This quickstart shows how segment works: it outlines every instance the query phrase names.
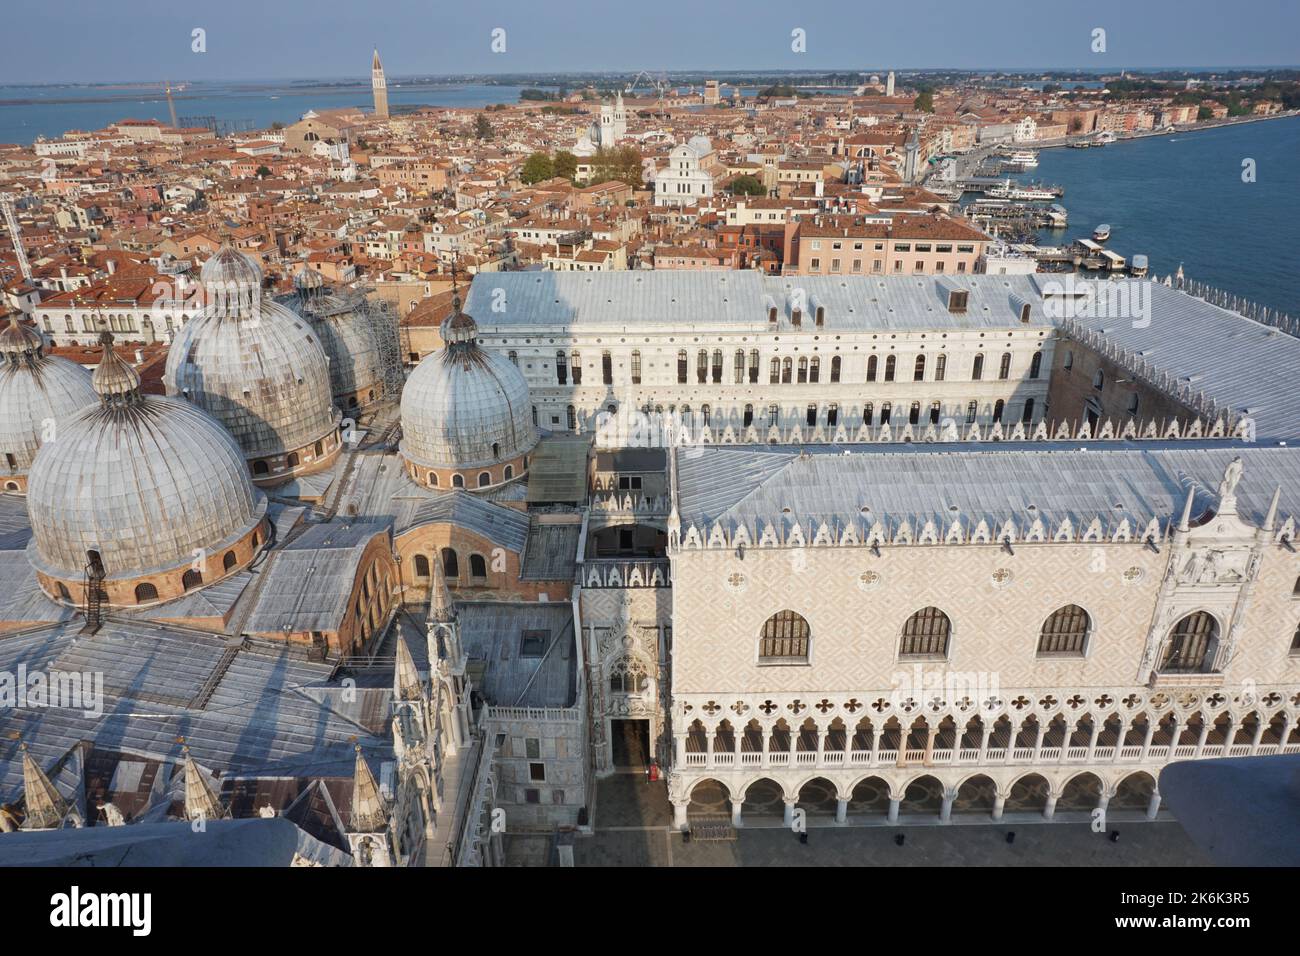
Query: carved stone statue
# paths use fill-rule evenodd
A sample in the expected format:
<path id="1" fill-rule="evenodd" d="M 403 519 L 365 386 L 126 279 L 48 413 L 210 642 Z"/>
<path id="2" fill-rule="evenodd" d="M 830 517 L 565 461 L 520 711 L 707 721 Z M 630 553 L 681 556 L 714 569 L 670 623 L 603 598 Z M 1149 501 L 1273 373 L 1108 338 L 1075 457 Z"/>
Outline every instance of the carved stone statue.
<path id="1" fill-rule="evenodd" d="M 1235 493 L 1243 472 L 1243 466 L 1240 456 L 1236 456 L 1228 465 L 1218 489 L 1218 493 L 1220 500 L 1220 511 L 1225 512 L 1235 508 Z"/>

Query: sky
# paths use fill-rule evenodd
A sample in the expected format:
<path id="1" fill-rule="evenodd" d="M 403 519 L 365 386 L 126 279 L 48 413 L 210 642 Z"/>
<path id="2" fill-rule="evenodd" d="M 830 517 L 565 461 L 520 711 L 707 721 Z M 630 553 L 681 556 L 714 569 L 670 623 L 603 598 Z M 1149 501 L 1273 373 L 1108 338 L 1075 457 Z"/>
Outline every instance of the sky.
<path id="1" fill-rule="evenodd" d="M 361 77 L 368 75 L 370 49 L 377 46 L 389 75 L 623 70 L 862 69 L 968 68 L 973 69 L 1126 68 L 1288 65 L 1300 63 L 1300 0 L 907 0 L 845 0 L 710 2 L 671 0 L 571 0 L 559 3 L 513 0 L 205 0 L 4 0 L 5 41 L 0 59 L 0 84 Z M 1094 30 L 1105 30 L 1105 52 L 1094 52 Z M 195 29 L 204 30 L 205 52 L 193 51 Z M 795 30 L 803 31 L 805 51 L 793 51 Z"/>

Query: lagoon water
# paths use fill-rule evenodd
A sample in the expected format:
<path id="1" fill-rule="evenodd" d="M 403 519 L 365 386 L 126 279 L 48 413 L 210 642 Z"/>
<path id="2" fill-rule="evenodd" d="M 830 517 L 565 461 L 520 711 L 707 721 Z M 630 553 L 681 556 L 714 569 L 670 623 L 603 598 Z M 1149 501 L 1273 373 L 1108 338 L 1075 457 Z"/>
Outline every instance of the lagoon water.
<path id="1" fill-rule="evenodd" d="M 1166 275 L 1182 265 L 1187 276 L 1300 317 L 1300 116 L 1114 143 L 1099 149 L 1052 148 L 1039 151 L 1039 167 L 1018 178 L 1062 185 L 1070 222 L 1066 230 L 1043 230 L 1039 241 L 1053 246 L 1090 236 L 1099 223 L 1111 225 L 1110 249 L 1130 259 L 1134 254 L 1148 254 L 1152 274 Z M 1254 159 L 1255 182 L 1242 181 L 1244 159 Z"/>
<path id="2" fill-rule="evenodd" d="M 94 130 L 126 118 L 170 121 L 168 106 L 161 87 L 93 86 L 47 86 L 0 86 L 0 142 L 30 144 L 37 136 L 56 137 L 71 129 Z M 172 93 L 178 118 L 212 116 L 219 122 L 247 128 L 265 128 L 276 122 L 291 124 L 309 109 L 318 110 L 371 107 L 371 92 L 368 78 L 364 83 L 352 80 L 333 83 L 327 81 L 191 82 L 184 91 Z M 389 80 L 389 104 L 394 111 L 401 106 L 440 106 L 472 108 L 501 103 L 517 103 L 522 87 L 481 84 L 451 84 Z"/>

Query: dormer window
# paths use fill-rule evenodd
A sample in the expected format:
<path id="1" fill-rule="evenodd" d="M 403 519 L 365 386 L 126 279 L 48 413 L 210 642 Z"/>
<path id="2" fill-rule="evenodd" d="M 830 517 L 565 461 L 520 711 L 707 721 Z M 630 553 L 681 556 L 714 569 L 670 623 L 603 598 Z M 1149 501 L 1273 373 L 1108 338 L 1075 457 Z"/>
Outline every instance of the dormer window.
<path id="1" fill-rule="evenodd" d="M 769 310 L 769 321 L 772 325 L 778 323 L 778 309 L 773 305 Z"/>
<path id="2" fill-rule="evenodd" d="M 965 314 L 968 308 L 968 304 L 969 292 L 964 290 L 954 290 L 949 292 L 948 305 L 948 311 L 953 314 Z"/>
<path id="3" fill-rule="evenodd" d="M 797 308 L 792 310 L 791 317 L 791 321 L 793 326 L 797 327 L 801 326 L 802 310 Z"/>
<path id="4" fill-rule="evenodd" d="M 1020 320 L 1022 324 L 1027 324 L 1030 322 L 1031 308 L 1030 304 L 1026 303 L 1021 306 L 1020 313 Z"/>

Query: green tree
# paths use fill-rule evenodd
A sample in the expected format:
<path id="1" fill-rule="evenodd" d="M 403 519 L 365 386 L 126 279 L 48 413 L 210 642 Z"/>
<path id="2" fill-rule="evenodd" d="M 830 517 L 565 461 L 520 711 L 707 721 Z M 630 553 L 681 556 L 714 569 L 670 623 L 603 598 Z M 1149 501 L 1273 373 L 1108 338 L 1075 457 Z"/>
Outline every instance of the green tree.
<path id="1" fill-rule="evenodd" d="M 1203 105 L 1198 108 L 1197 119 L 1199 121 L 1207 120 L 1213 118 L 1213 111 L 1209 106 Z"/>
<path id="2" fill-rule="evenodd" d="M 766 194 L 766 190 L 761 181 L 757 177 L 750 175 L 740 175 L 730 184 L 730 191 L 733 195 L 756 196 L 762 196 Z"/>
<path id="3" fill-rule="evenodd" d="M 521 174 L 522 182 L 529 185 L 551 178 L 554 174 L 554 167 L 550 156 L 543 152 L 533 152 L 525 161 Z"/>
<path id="4" fill-rule="evenodd" d="M 577 157 L 569 151 L 561 150 L 555 153 L 553 161 L 553 176 L 566 178 L 572 181 L 577 172 Z"/>
<path id="5" fill-rule="evenodd" d="M 478 114 L 475 123 L 475 134 L 478 139 L 490 139 L 494 133 L 492 125 L 484 114 Z"/>
<path id="6" fill-rule="evenodd" d="M 913 105 L 914 109 L 923 112 L 930 113 L 934 113 L 933 94 L 927 90 L 921 92 L 915 99 Z"/>
<path id="7" fill-rule="evenodd" d="M 265 165 L 259 165 L 256 171 L 257 178 L 262 179 L 266 178 L 272 175 L 272 171 Z"/>
<path id="8" fill-rule="evenodd" d="M 592 172 L 591 184 L 613 181 L 621 181 L 635 188 L 641 188 L 643 184 L 642 175 L 642 156 L 634 147 L 624 146 L 609 150 L 599 149 L 592 159 Z"/>

